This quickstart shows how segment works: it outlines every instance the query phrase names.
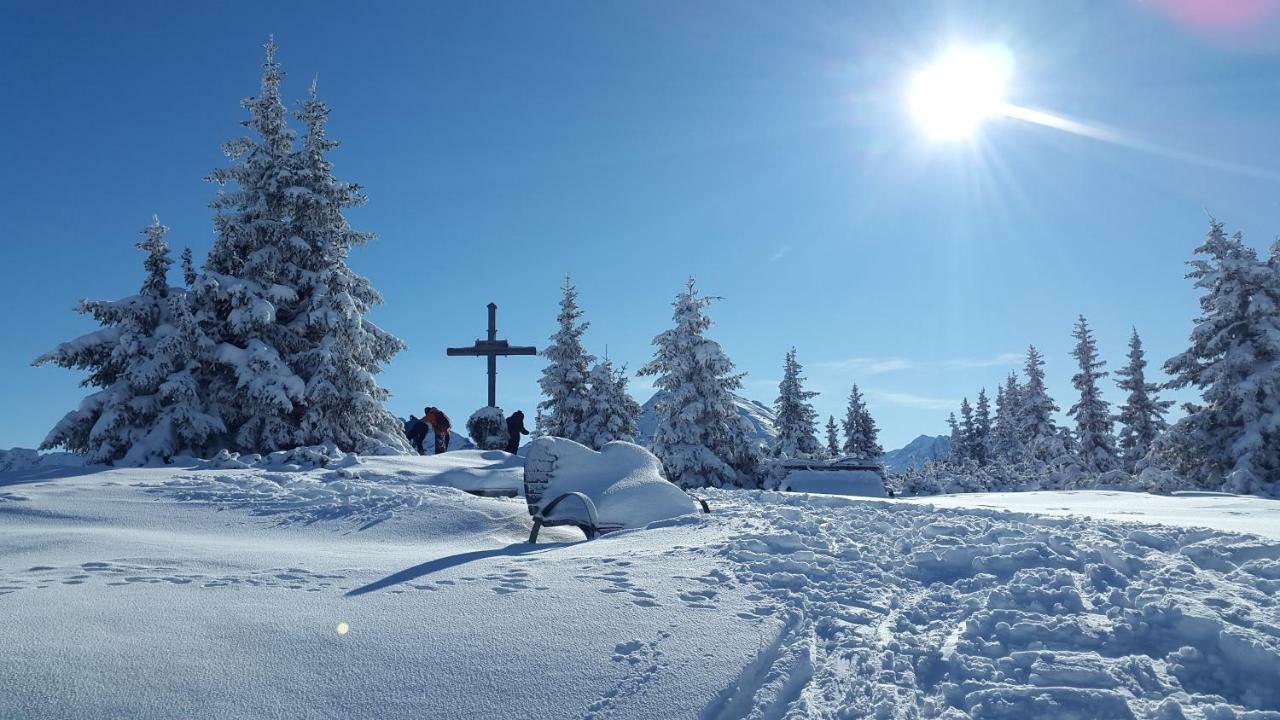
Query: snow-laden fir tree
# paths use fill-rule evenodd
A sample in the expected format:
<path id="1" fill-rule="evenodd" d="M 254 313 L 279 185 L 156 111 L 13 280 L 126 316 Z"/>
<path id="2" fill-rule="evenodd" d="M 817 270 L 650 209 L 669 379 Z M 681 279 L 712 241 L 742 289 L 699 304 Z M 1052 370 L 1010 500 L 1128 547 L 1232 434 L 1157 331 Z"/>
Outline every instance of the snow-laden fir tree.
<path id="1" fill-rule="evenodd" d="M 959 440 L 961 445 L 961 456 L 966 460 L 976 463 L 980 462 L 977 444 L 977 433 L 975 425 L 973 409 L 966 396 L 962 400 L 958 425 Z"/>
<path id="2" fill-rule="evenodd" d="M 86 397 L 77 409 L 64 416 L 42 443 L 41 450 L 60 446 L 85 455 L 88 462 L 140 465 L 167 460 L 177 454 L 201 452 L 210 438 L 225 429 L 219 417 L 205 405 L 196 375 L 208 346 L 189 309 L 186 290 L 168 287 L 167 272 L 172 262 L 164 238 L 167 228 L 154 219 L 136 246 L 147 254 L 144 263 L 146 277 L 139 294 L 116 301 L 81 301 L 76 311 L 93 316 L 103 328 L 61 345 L 35 360 L 34 365 L 51 364 L 90 371 L 83 385 L 102 388 Z"/>
<path id="3" fill-rule="evenodd" d="M 221 409 L 228 431 L 224 444 L 235 450 L 266 451 L 306 444 L 332 443 L 349 452 L 408 451 L 401 424 L 380 405 L 387 395 L 372 379 L 382 364 L 405 346 L 363 317 L 380 298 L 366 279 L 354 274 L 346 264 L 347 251 L 372 237 L 349 228 L 341 211 L 365 201 L 358 186 L 334 180 L 325 154 L 337 145 L 323 134 L 327 108 L 313 95 L 297 115 L 309 128 L 301 150 L 297 150 L 280 96 L 280 71 L 273 43 L 268 42 L 260 95 L 242 102 L 251 115 L 244 123 L 258 136 L 237 138 L 223 146 L 231 166 L 214 170 L 208 178 L 221 187 L 213 202 L 216 236 L 203 270 L 194 283 L 198 320 L 216 344 L 209 373 L 209 399 Z"/>
<path id="4" fill-rule="evenodd" d="M 355 274 L 346 262 L 351 249 L 368 243 L 375 236 L 351 229 L 342 211 L 367 202 L 359 185 L 335 180 L 327 153 L 339 146 L 324 131 L 330 109 L 317 97 L 314 81 L 309 96 L 295 117 L 307 127 L 291 194 L 295 198 L 294 217 L 298 235 L 311 251 L 310 272 L 301 277 L 299 310 L 294 317 L 305 345 L 284 358 L 306 379 L 305 408 L 301 420 L 301 441 L 308 445 L 332 442 L 342 448 L 369 450 L 381 445 L 395 445 L 404 428 L 383 405 L 390 394 L 378 385 L 374 376 L 405 344 L 364 317 L 382 299 L 367 278 Z"/>
<path id="5" fill-rule="evenodd" d="M 779 395 L 774 404 L 777 435 L 771 453 L 776 457 L 799 458 L 810 458 L 819 454 L 821 449 L 815 434 L 817 415 L 810 401 L 819 393 L 804 390 L 802 368 L 797 359 L 796 351 L 794 347 L 785 354 L 783 377 L 779 385 Z"/>
<path id="6" fill-rule="evenodd" d="M 1187 414 L 1156 441 L 1156 452 L 1175 475 L 1202 487 L 1245 493 L 1280 494 L 1280 242 L 1273 246 L 1268 260 L 1260 262 L 1255 251 L 1244 244 L 1238 233 L 1228 238 L 1221 223 L 1214 221 L 1187 275 L 1203 293 L 1199 299 L 1201 312 L 1191 333 L 1189 349 L 1164 363 L 1172 388 L 1194 386 L 1202 392 L 1202 402 L 1186 404 Z"/>
<path id="7" fill-rule="evenodd" d="M 977 396 L 977 402 L 974 415 L 974 436 L 972 447 L 975 461 L 982 465 L 988 464 L 992 459 L 992 442 L 993 422 L 989 400 L 984 387 Z"/>
<path id="8" fill-rule="evenodd" d="M 873 460 L 877 459 L 884 453 L 877 441 L 878 428 L 856 384 L 851 389 L 845 416 L 841 423 L 844 436 L 843 454 Z"/>
<path id="9" fill-rule="evenodd" d="M 837 425 L 834 416 L 830 416 L 826 425 L 826 455 L 830 458 L 838 458 L 841 454 L 841 450 L 840 439 Z"/>
<path id="10" fill-rule="evenodd" d="M 1030 457 L 1048 463 L 1059 461 L 1065 452 L 1053 415 L 1059 408 L 1048 394 L 1046 389 L 1043 357 L 1034 346 L 1029 346 L 1024 369 L 1026 381 L 1020 385 L 1018 392 L 1019 408 L 1019 429 L 1020 439 Z"/>
<path id="11" fill-rule="evenodd" d="M 592 367 L 588 376 L 589 388 L 588 407 L 584 420 L 584 435 L 589 441 L 587 445 L 599 451 L 608 442 L 617 441 L 634 442 L 638 429 L 637 425 L 641 407 L 631 396 L 627 389 L 628 380 L 625 368 L 615 369 L 610 360 L 606 359 Z"/>
<path id="12" fill-rule="evenodd" d="M 1077 343 L 1071 354 L 1078 362 L 1079 370 L 1072 378 L 1073 385 L 1080 393 L 1079 399 L 1068 411 L 1068 415 L 1076 420 L 1074 449 L 1080 466 L 1088 473 L 1099 474 L 1115 469 L 1118 464 L 1112 418 L 1109 403 L 1102 398 L 1098 382 L 1110 374 L 1103 369 L 1107 362 L 1098 359 L 1098 353 L 1095 339 L 1085 317 L 1080 315 L 1072 333 Z"/>
<path id="13" fill-rule="evenodd" d="M 1130 472 L 1137 471 L 1139 461 L 1146 456 L 1157 436 L 1168 427 L 1164 417 L 1172 403 L 1158 398 L 1159 384 L 1146 382 L 1145 370 L 1147 363 L 1140 337 L 1134 327 L 1129 343 L 1128 364 L 1116 372 L 1118 387 L 1128 393 L 1117 417 L 1121 427 L 1118 436 L 1118 446 L 1124 466 Z"/>
<path id="14" fill-rule="evenodd" d="M 967 462 L 968 458 L 967 452 L 968 448 L 960 426 L 953 411 L 948 416 L 947 422 L 949 430 L 949 453 L 947 457 L 947 462 L 951 464 L 961 464 Z"/>
<path id="15" fill-rule="evenodd" d="M 579 322 L 584 312 L 578 306 L 578 294 L 567 274 L 564 281 L 557 319 L 557 330 L 550 338 L 550 343 L 542 353 L 548 362 L 538 383 L 546 399 L 539 403 L 541 430 L 548 435 L 571 439 L 586 445 L 593 444 L 585 422 L 590 406 L 590 368 L 595 359 L 585 351 L 581 340 L 590 323 Z"/>
<path id="16" fill-rule="evenodd" d="M 998 389 L 996 401 L 996 411 L 992 431 L 992 453 L 995 458 L 1007 462 L 1018 462 L 1024 458 L 1024 446 L 1021 433 L 1021 387 L 1016 374 L 1011 372 L 1003 385 Z"/>
<path id="17" fill-rule="evenodd" d="M 645 376 L 655 376 L 654 387 L 663 394 L 656 408 L 659 420 L 653 436 L 652 449 L 662 461 L 669 480 L 683 487 L 726 486 L 758 487 L 759 483 L 759 450 L 749 437 L 750 425 L 737 411 L 732 392 L 741 387 L 741 374 L 734 373 L 734 366 L 717 343 L 704 335 L 712 322 L 704 311 L 714 298 L 700 296 L 692 276 L 673 302 L 674 327 L 654 337 L 655 355 L 638 373 Z"/>

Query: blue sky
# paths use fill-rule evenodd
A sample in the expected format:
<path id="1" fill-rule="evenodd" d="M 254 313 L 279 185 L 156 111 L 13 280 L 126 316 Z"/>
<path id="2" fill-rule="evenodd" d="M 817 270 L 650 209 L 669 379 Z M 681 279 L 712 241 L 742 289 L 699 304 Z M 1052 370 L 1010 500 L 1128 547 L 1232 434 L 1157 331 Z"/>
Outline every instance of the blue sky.
<path id="1" fill-rule="evenodd" d="M 0 236 L 3 247 L 0 447 L 33 445 L 84 393 L 68 370 L 29 367 L 34 356 L 94 326 L 69 310 L 80 297 L 116 297 L 136 291 L 143 271 L 133 241 L 154 212 L 171 228 L 170 241 L 203 255 L 212 240 L 208 171 L 224 162 L 219 145 L 241 133 L 239 99 L 257 91 L 264 38 L 275 32 L 290 99 L 301 98 L 314 75 L 332 108 L 331 134 L 344 144 L 333 156 L 339 178 L 364 184 L 371 201 L 349 219 L 380 238 L 350 259 L 386 296 L 373 318 L 410 344 L 380 377 L 400 415 L 433 403 L 460 419 L 484 403 L 483 361 L 443 354 L 484 334 L 484 304 L 499 303 L 500 332 L 514 343 L 543 345 L 552 331 L 561 277 L 571 272 L 589 320 L 588 349 L 636 368 L 651 356 L 650 339 L 669 325 L 671 298 L 692 273 L 705 293 L 718 295 L 713 335 L 748 375 L 746 395 L 771 403 L 785 350 L 796 345 L 822 416 L 840 413 L 851 382 L 864 387 L 888 448 L 945 428 L 947 409 L 983 385 L 992 390 L 1031 342 L 1047 355 L 1050 389 L 1064 408 L 1071 403 L 1071 326 L 1078 312 L 1089 317 L 1112 369 L 1122 362 L 1130 325 L 1141 331 L 1155 364 L 1184 347 L 1197 300 L 1182 267 L 1213 213 L 1262 248 L 1280 231 L 1280 183 L 1268 176 L 1160 156 L 1009 119 L 990 122 L 975 143 L 932 143 L 923 138 L 905 111 L 904 92 L 913 71 L 951 44 L 1002 43 L 1015 59 L 1010 101 L 1123 130 L 1144 143 L 1265 170 L 1279 171 L 1280 64 L 1274 23 L 1235 30 L 1173 12 L 1187 1 L 1139 3 L 788 3 L 754 2 L 287 4 L 8 3 L 0 30 Z M 540 358 L 513 358 L 499 363 L 499 404 L 534 414 Z"/>

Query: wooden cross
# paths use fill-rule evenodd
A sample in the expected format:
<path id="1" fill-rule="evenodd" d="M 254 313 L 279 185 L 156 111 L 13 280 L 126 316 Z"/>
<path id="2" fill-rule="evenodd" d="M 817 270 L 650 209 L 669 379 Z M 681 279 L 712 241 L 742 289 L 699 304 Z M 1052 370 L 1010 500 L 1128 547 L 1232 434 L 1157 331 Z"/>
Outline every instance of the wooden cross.
<path id="1" fill-rule="evenodd" d="M 537 355 L 536 347 L 529 346 L 510 346 L 507 340 L 497 340 L 496 335 L 496 304 L 490 302 L 488 306 L 488 319 L 487 340 L 477 340 L 473 346 L 460 348 L 446 348 L 447 356 L 483 356 L 487 358 L 488 385 L 488 406 L 496 408 L 496 356 L 527 355 Z"/>

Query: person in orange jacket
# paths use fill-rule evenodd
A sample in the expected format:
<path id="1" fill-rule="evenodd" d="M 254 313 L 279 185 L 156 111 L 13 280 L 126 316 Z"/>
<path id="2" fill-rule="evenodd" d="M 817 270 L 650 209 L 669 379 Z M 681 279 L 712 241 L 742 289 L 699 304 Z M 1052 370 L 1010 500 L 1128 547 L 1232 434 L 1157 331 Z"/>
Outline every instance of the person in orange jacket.
<path id="1" fill-rule="evenodd" d="M 444 412 L 434 407 L 427 407 L 424 411 L 423 421 L 432 429 L 434 436 L 435 455 L 446 452 L 449 446 L 451 424 Z"/>

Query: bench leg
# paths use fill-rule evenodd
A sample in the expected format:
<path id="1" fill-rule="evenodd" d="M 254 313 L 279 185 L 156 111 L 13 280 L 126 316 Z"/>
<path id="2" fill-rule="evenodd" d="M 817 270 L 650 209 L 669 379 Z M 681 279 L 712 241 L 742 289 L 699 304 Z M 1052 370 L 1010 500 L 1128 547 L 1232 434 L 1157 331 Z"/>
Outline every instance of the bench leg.
<path id="1" fill-rule="evenodd" d="M 536 544 L 537 537 L 542 524 L 540 520 L 534 519 L 528 542 L 531 544 Z"/>

